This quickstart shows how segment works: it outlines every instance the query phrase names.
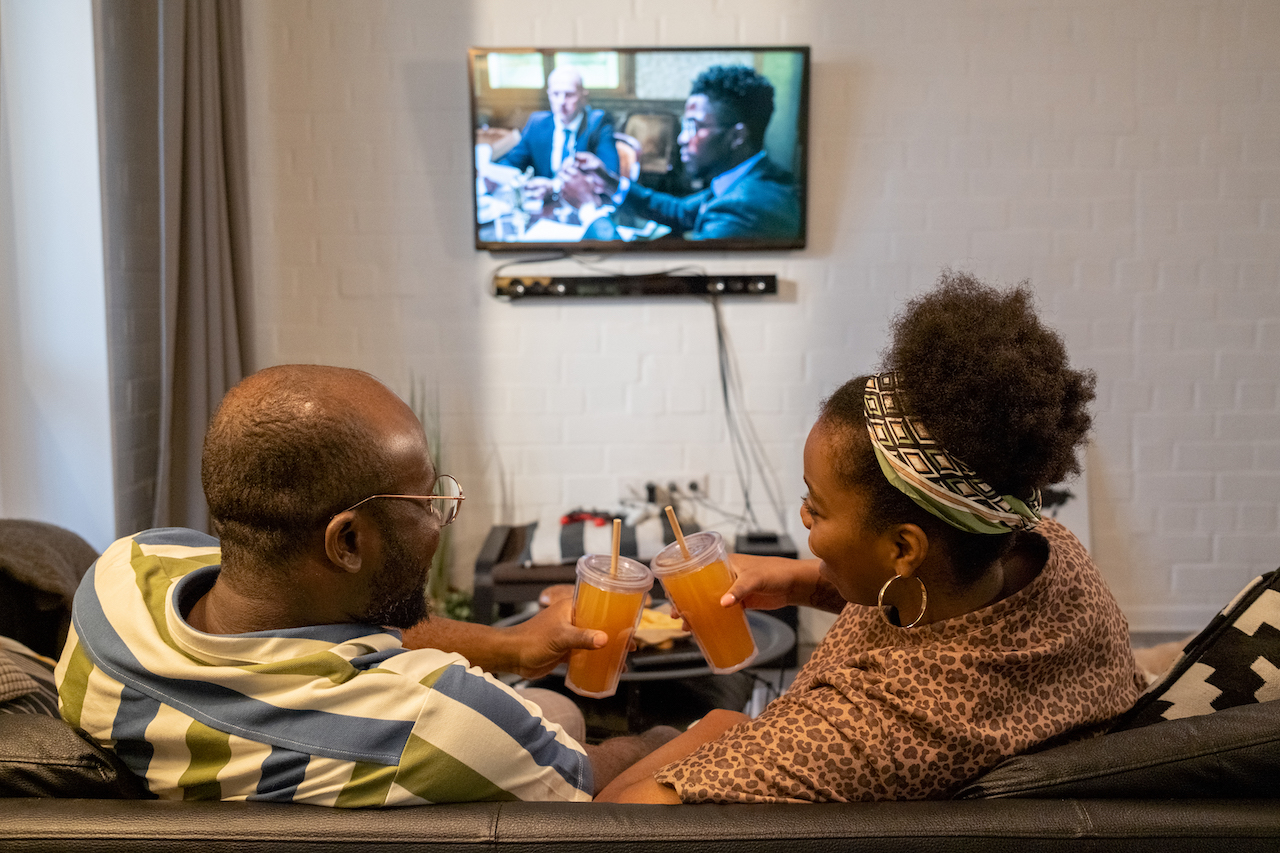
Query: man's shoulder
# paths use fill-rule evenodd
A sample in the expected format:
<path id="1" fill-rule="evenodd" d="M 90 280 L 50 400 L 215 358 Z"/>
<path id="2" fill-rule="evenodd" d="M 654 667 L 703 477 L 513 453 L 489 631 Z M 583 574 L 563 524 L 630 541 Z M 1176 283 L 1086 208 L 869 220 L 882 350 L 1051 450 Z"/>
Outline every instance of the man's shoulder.
<path id="1" fill-rule="evenodd" d="M 589 108 L 586 112 L 585 119 L 590 126 L 603 125 L 613 125 L 613 120 L 611 114 L 604 110 L 595 108 Z"/>
<path id="2" fill-rule="evenodd" d="M 536 111 L 530 114 L 525 124 L 526 129 L 543 125 L 548 123 L 554 125 L 554 119 L 551 112 L 547 111 Z"/>
<path id="3" fill-rule="evenodd" d="M 190 569 L 220 561 L 221 552 L 219 540 L 203 532 L 186 528 L 169 527 L 149 529 L 118 539 L 105 549 L 95 564 L 99 572 L 108 571 L 114 566 L 128 567 L 139 559 L 154 557 L 168 558 L 166 571 L 171 574 L 176 571 L 181 574 L 177 566 L 184 561 L 191 562 Z"/>
<path id="4" fill-rule="evenodd" d="M 796 204 L 797 192 L 794 175 L 773 163 L 767 157 L 761 159 L 738 180 L 724 195 L 717 197 L 716 202 L 717 206 L 735 207 L 746 205 L 772 208 L 783 204 L 788 210 Z"/>
<path id="5" fill-rule="evenodd" d="M 736 180 L 726 192 L 711 199 L 700 216 L 697 239 L 751 238 L 793 239 L 798 233 L 800 226 L 799 198 L 794 182 L 789 173 L 773 164 L 766 158 L 761 159 Z"/>
<path id="6" fill-rule="evenodd" d="M 176 527 L 154 528 L 136 533 L 127 538 L 141 545 L 169 545 L 199 548 L 217 548 L 221 545 L 218 540 L 210 535 L 193 529 Z"/>
<path id="7" fill-rule="evenodd" d="M 743 177 L 743 181 L 772 184 L 789 192 L 794 192 L 796 181 L 795 176 L 789 171 L 778 165 L 766 155 L 753 166 Z"/>

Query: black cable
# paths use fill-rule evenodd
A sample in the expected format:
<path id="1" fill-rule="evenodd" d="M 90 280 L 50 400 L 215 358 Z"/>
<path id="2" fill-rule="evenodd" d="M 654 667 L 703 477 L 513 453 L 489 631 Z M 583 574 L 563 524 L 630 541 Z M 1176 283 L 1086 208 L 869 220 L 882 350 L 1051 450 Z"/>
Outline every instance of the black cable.
<path id="1" fill-rule="evenodd" d="M 588 261 L 577 255 L 572 255 L 569 259 L 586 269 L 615 277 L 665 277 L 683 274 L 701 274 L 702 268 L 696 265 L 683 265 L 652 272 L 635 274 L 612 270 L 600 267 L 595 263 Z M 607 259 L 610 255 L 603 255 L 601 260 Z"/>
<path id="2" fill-rule="evenodd" d="M 494 269 L 490 276 L 497 277 L 501 271 L 511 266 L 524 264 L 550 262 L 561 260 L 569 260 L 586 269 L 606 275 L 615 277 L 636 276 L 637 274 L 627 273 L 602 267 L 597 265 L 613 256 L 609 254 L 600 254 L 597 261 L 589 261 L 580 253 L 574 253 L 567 250 L 558 250 L 553 254 L 515 259 L 504 262 Z M 699 265 L 685 264 L 658 271 L 638 274 L 638 276 L 650 276 L 655 277 L 685 274 L 696 275 L 705 272 Z"/>
<path id="3" fill-rule="evenodd" d="M 570 256 L 567 251 L 561 250 L 558 253 L 544 256 L 539 256 L 515 259 L 506 261 L 494 269 L 491 275 L 496 278 L 501 271 L 511 266 L 533 263 L 547 262 L 565 259 Z"/>
<path id="4" fill-rule="evenodd" d="M 745 514 L 726 509 L 704 496 L 695 494 L 689 494 L 682 490 L 680 494 L 682 498 L 702 510 L 717 515 L 723 520 L 733 522 L 737 530 L 743 530 L 749 526 L 750 520 Z"/>
<path id="5" fill-rule="evenodd" d="M 743 492 L 745 514 L 755 528 L 759 530 L 759 523 L 751 504 L 751 470 L 753 466 L 759 471 L 763 488 L 775 512 L 781 531 L 786 529 L 785 517 L 779 497 L 780 490 L 777 479 L 749 415 L 744 411 L 741 402 L 744 398 L 740 378 L 729 342 L 718 297 L 710 296 L 716 328 L 722 398 L 724 402 L 728 429 L 740 486 Z"/>
<path id="6" fill-rule="evenodd" d="M 726 424 L 729 435 L 731 452 L 744 504 L 744 514 L 754 528 L 759 526 L 751 502 L 751 473 L 748 456 L 739 427 L 731 392 L 729 348 L 718 297 L 712 296 L 708 299 L 712 306 L 716 333 L 718 365 L 722 399 L 726 418 Z"/>
<path id="7" fill-rule="evenodd" d="M 701 495 L 693 501 L 735 521 L 738 526 L 759 529 L 760 525 L 752 504 L 753 468 L 759 471 L 761 481 L 767 497 L 774 510 L 781 532 L 786 530 L 786 521 L 779 497 L 780 490 L 776 473 L 772 467 L 753 423 L 740 402 L 744 399 L 739 373 L 729 341 L 718 295 L 706 296 L 712 307 L 716 334 L 718 374 L 733 462 L 745 508 L 741 514 L 734 514 L 713 505 Z M 500 265 L 491 273 L 495 279 L 504 268 L 515 265 L 568 259 L 586 269 L 612 276 L 634 275 L 598 266 L 611 255 L 601 255 L 599 261 L 587 261 L 579 254 L 561 250 L 554 254 L 513 260 Z M 683 274 L 700 275 L 706 272 L 700 265 L 683 264 L 656 272 L 640 274 L 655 277 Z"/>

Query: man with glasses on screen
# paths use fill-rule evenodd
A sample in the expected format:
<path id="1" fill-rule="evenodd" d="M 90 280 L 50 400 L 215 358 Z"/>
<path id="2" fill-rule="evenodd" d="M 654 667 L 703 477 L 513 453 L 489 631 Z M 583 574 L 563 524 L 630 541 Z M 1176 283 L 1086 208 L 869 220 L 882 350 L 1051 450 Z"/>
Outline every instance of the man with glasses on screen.
<path id="1" fill-rule="evenodd" d="M 204 446 L 201 479 L 219 541 L 190 529 L 151 530 L 114 542 L 89 571 L 75 598 L 72 630 L 56 672 L 63 717 L 115 752 L 162 799 L 255 799 L 353 807 L 496 799 L 587 800 L 614 775 L 676 733 L 668 728 L 584 748 L 538 706 L 482 670 L 501 670 L 532 677 L 549 672 L 572 647 L 595 648 L 607 638 L 570 625 L 566 599 L 515 628 L 500 629 L 427 617 L 424 582 L 443 527 L 454 519 L 464 498 L 455 479 L 435 472 L 421 425 L 409 407 L 373 377 L 356 370 L 289 364 L 255 373 L 228 392 L 210 423 Z"/>
<path id="2" fill-rule="evenodd" d="M 591 154 L 579 152 L 572 167 L 564 171 L 562 197 L 579 210 L 603 211 L 608 203 L 643 220 L 654 220 L 690 240 L 747 238 L 791 239 L 799 236 L 800 210 L 794 177 L 769 159 L 763 147 L 765 132 L 774 108 L 773 84 L 753 69 L 738 65 L 709 67 L 695 78 L 685 104 L 678 144 L 686 174 L 705 188 L 686 197 L 677 197 L 628 181 Z M 601 217 L 589 223 L 584 239 L 617 239 L 617 233 L 610 221 Z"/>

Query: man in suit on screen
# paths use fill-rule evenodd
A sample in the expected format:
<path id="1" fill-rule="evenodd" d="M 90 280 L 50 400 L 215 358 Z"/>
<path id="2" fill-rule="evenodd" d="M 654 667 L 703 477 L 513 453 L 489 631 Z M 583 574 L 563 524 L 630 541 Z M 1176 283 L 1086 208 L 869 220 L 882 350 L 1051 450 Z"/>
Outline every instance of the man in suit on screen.
<path id="1" fill-rule="evenodd" d="M 547 94 L 551 110 L 533 112 L 522 130 L 520 141 L 497 162 L 523 170 L 532 165 L 535 178 L 551 179 L 579 152 L 589 152 L 615 173 L 619 167 L 612 119 L 605 111 L 588 107 L 588 96 L 580 72 L 570 68 L 557 68 L 548 75 Z"/>
<path id="2" fill-rule="evenodd" d="M 796 183 L 792 174 L 771 161 L 763 148 L 765 132 L 774 108 L 773 84 L 753 69 L 737 65 L 709 67 L 695 78 L 686 101 L 678 140 L 682 162 L 690 178 L 703 182 L 704 189 L 683 198 L 660 192 L 618 176 L 615 168 L 586 152 L 578 152 L 573 165 L 564 170 L 562 196 L 581 211 L 613 204 L 618 210 L 666 225 L 689 240 L 745 238 L 787 240 L 799 237 L 801 216 Z M 617 239 L 610 220 L 601 217 L 589 225 L 585 239 Z"/>

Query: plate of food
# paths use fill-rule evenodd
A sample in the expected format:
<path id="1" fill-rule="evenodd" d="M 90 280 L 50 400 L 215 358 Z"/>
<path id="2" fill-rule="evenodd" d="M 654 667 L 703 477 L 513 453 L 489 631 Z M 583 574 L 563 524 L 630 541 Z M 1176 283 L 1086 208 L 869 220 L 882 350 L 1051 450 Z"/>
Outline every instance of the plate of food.
<path id="1" fill-rule="evenodd" d="M 684 629 L 682 620 L 671 616 L 671 604 L 665 601 L 658 601 L 643 609 L 635 637 L 637 648 L 628 657 L 627 666 L 633 668 L 648 668 L 702 661 L 702 654 L 689 632 Z"/>
<path id="2" fill-rule="evenodd" d="M 671 607 L 669 602 L 656 602 L 655 606 L 643 608 L 635 635 L 636 643 L 640 649 L 651 648 L 666 650 L 673 648 L 676 641 L 690 636 L 689 632 L 684 629 L 682 620 L 671 616 Z"/>

